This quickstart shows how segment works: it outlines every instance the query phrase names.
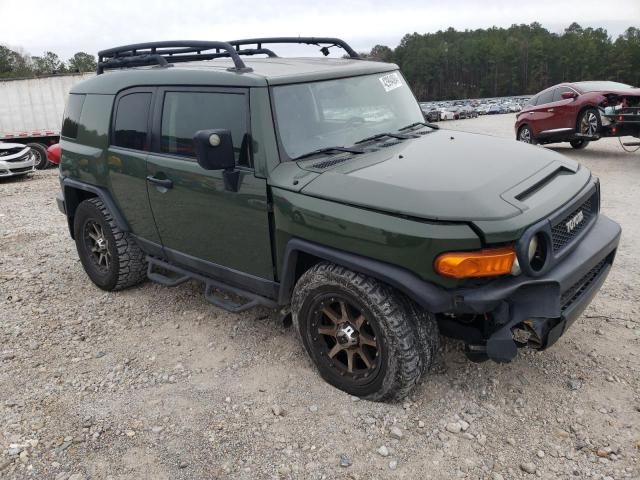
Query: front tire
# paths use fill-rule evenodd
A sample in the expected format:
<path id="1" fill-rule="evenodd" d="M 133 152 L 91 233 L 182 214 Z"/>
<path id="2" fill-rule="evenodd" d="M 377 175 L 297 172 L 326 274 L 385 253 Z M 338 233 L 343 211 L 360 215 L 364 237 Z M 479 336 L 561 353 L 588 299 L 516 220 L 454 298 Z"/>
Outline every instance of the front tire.
<path id="1" fill-rule="evenodd" d="M 597 135 L 600 133 L 602 125 L 600 115 L 598 110 L 594 108 L 588 108 L 581 112 L 578 118 L 577 125 L 577 130 L 580 134 L 592 137 Z"/>
<path id="2" fill-rule="evenodd" d="M 145 255 L 128 233 L 123 231 L 118 228 L 111 214 L 99 198 L 91 198 L 80 203 L 75 212 L 74 221 L 74 233 L 78 254 L 85 270 L 90 279 L 101 289 L 111 291 L 123 289 L 142 282 L 146 277 L 147 264 Z"/>
<path id="3" fill-rule="evenodd" d="M 425 368 L 417 333 L 403 297 L 388 286 L 376 280 L 334 264 L 320 263 L 305 272 L 298 281 L 293 292 L 292 305 L 293 322 L 307 351 L 323 379 L 337 388 L 353 395 L 374 401 L 399 400 L 405 398 L 417 382 Z"/>
<path id="4" fill-rule="evenodd" d="M 526 143 L 534 145 L 538 142 L 533 135 L 531 128 L 527 125 L 523 125 L 518 131 L 517 140 Z"/>
<path id="5" fill-rule="evenodd" d="M 571 140 L 570 143 L 571 147 L 575 149 L 583 149 L 587 147 L 590 142 L 589 141 L 589 140 L 580 139 L 578 140 Z"/>
<path id="6" fill-rule="evenodd" d="M 36 156 L 35 168 L 39 170 L 46 169 L 51 165 L 48 160 L 46 147 L 44 145 L 37 143 L 30 143 L 26 145 L 32 149 Z"/>

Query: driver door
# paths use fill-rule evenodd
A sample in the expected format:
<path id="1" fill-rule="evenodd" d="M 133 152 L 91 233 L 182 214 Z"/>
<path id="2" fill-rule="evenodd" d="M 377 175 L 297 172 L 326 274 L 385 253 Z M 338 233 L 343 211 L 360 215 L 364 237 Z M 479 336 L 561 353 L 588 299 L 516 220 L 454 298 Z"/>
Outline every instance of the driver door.
<path id="1" fill-rule="evenodd" d="M 158 88 L 154 109 L 152 150 L 147 159 L 147 189 L 152 211 L 165 255 L 169 260 L 242 287 L 248 287 L 243 281 L 250 280 L 254 286 L 251 290 L 264 295 L 270 293 L 261 288 L 267 288 L 274 277 L 269 226 L 266 179 L 255 177 L 250 150 L 248 89 L 229 89 L 178 87 Z M 237 167 L 240 174 L 239 191 L 225 190 L 222 171 L 206 170 L 200 167 L 196 161 L 192 137 L 197 130 L 218 128 L 231 130 Z"/>

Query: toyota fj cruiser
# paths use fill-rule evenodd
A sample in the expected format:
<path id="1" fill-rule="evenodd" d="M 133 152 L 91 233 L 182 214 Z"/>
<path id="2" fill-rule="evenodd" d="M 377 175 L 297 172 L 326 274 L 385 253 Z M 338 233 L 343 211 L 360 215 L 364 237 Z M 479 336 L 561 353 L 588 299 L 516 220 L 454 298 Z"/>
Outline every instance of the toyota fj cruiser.
<path id="1" fill-rule="evenodd" d="M 601 213 L 599 181 L 584 167 L 560 154 L 510 140 L 445 130 L 424 122 L 420 107 L 396 65 L 362 60 L 347 43 L 336 38 L 249 39 L 229 42 L 175 41 L 130 45 L 99 52 L 98 76 L 75 85 L 70 93 L 62 127 L 59 207 L 65 215 L 87 276 L 101 289 L 118 290 L 148 279 L 170 286 L 194 279 L 204 282 L 207 301 L 236 313 L 258 305 L 289 309 L 304 345 L 323 378 L 343 391 L 372 400 L 401 399 L 432 364 L 440 333 L 462 339 L 472 360 L 511 361 L 520 346 L 542 350 L 554 343 L 578 317 L 605 281 L 619 244 L 620 227 Z M 280 58 L 266 45 L 283 43 L 317 44 L 326 55 L 330 48 L 344 48 L 345 58 Z"/>

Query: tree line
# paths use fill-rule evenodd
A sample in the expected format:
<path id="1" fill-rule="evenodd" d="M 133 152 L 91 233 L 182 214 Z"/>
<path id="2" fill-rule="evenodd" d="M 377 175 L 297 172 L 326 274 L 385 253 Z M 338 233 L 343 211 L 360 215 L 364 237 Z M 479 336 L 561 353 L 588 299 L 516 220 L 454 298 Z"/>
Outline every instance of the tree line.
<path id="1" fill-rule="evenodd" d="M 497 28 L 458 31 L 452 28 L 434 33 L 407 33 L 395 49 L 378 44 L 369 52 L 362 54 L 366 58 L 397 63 L 420 101 L 517 95 L 535 93 L 551 85 L 566 81 L 595 80 L 613 80 L 640 87 L 640 28 L 630 27 L 614 41 L 603 28 L 583 28 L 574 22 L 560 34 L 550 32 L 538 23 L 513 25 L 509 28 Z M 56 54 L 49 51 L 40 56 L 34 56 L 0 45 L 0 78 L 25 78 L 59 73 L 96 71 L 96 58 L 86 52 L 78 52 L 65 62 Z"/>
<path id="2" fill-rule="evenodd" d="M 65 62 L 58 55 L 53 52 L 47 51 L 41 56 L 31 56 L 19 50 L 15 50 L 6 46 L 0 45 L 0 78 L 28 78 L 55 74 L 88 72 L 96 70 L 96 60 L 94 56 L 84 52 L 77 52 Z"/>
<path id="3" fill-rule="evenodd" d="M 630 27 L 616 39 L 611 39 L 604 28 L 583 28 L 574 22 L 561 34 L 551 33 L 537 22 L 530 25 L 514 25 L 509 28 L 498 28 L 458 31 L 452 28 L 434 33 L 421 34 L 415 33 L 405 35 L 395 49 L 379 44 L 364 56 L 373 59 L 397 63 L 420 101 L 432 100 L 487 97 L 531 94 L 555 84 L 567 81 L 596 80 L 613 80 L 640 87 L 640 28 Z"/>

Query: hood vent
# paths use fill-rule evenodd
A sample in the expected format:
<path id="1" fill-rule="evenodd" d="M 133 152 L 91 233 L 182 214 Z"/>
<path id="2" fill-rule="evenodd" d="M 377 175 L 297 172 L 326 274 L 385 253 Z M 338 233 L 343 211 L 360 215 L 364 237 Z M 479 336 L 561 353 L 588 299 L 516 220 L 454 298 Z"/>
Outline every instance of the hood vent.
<path id="1" fill-rule="evenodd" d="M 522 202 L 536 193 L 553 180 L 557 177 L 562 174 L 570 174 L 575 173 L 567 168 L 561 166 L 529 187 L 519 194 L 515 195 L 515 199 Z"/>
<path id="2" fill-rule="evenodd" d="M 340 157 L 322 161 L 311 165 L 312 168 L 322 169 L 326 169 L 328 168 L 344 162 L 354 157 L 350 156 L 347 156 L 345 157 Z"/>

